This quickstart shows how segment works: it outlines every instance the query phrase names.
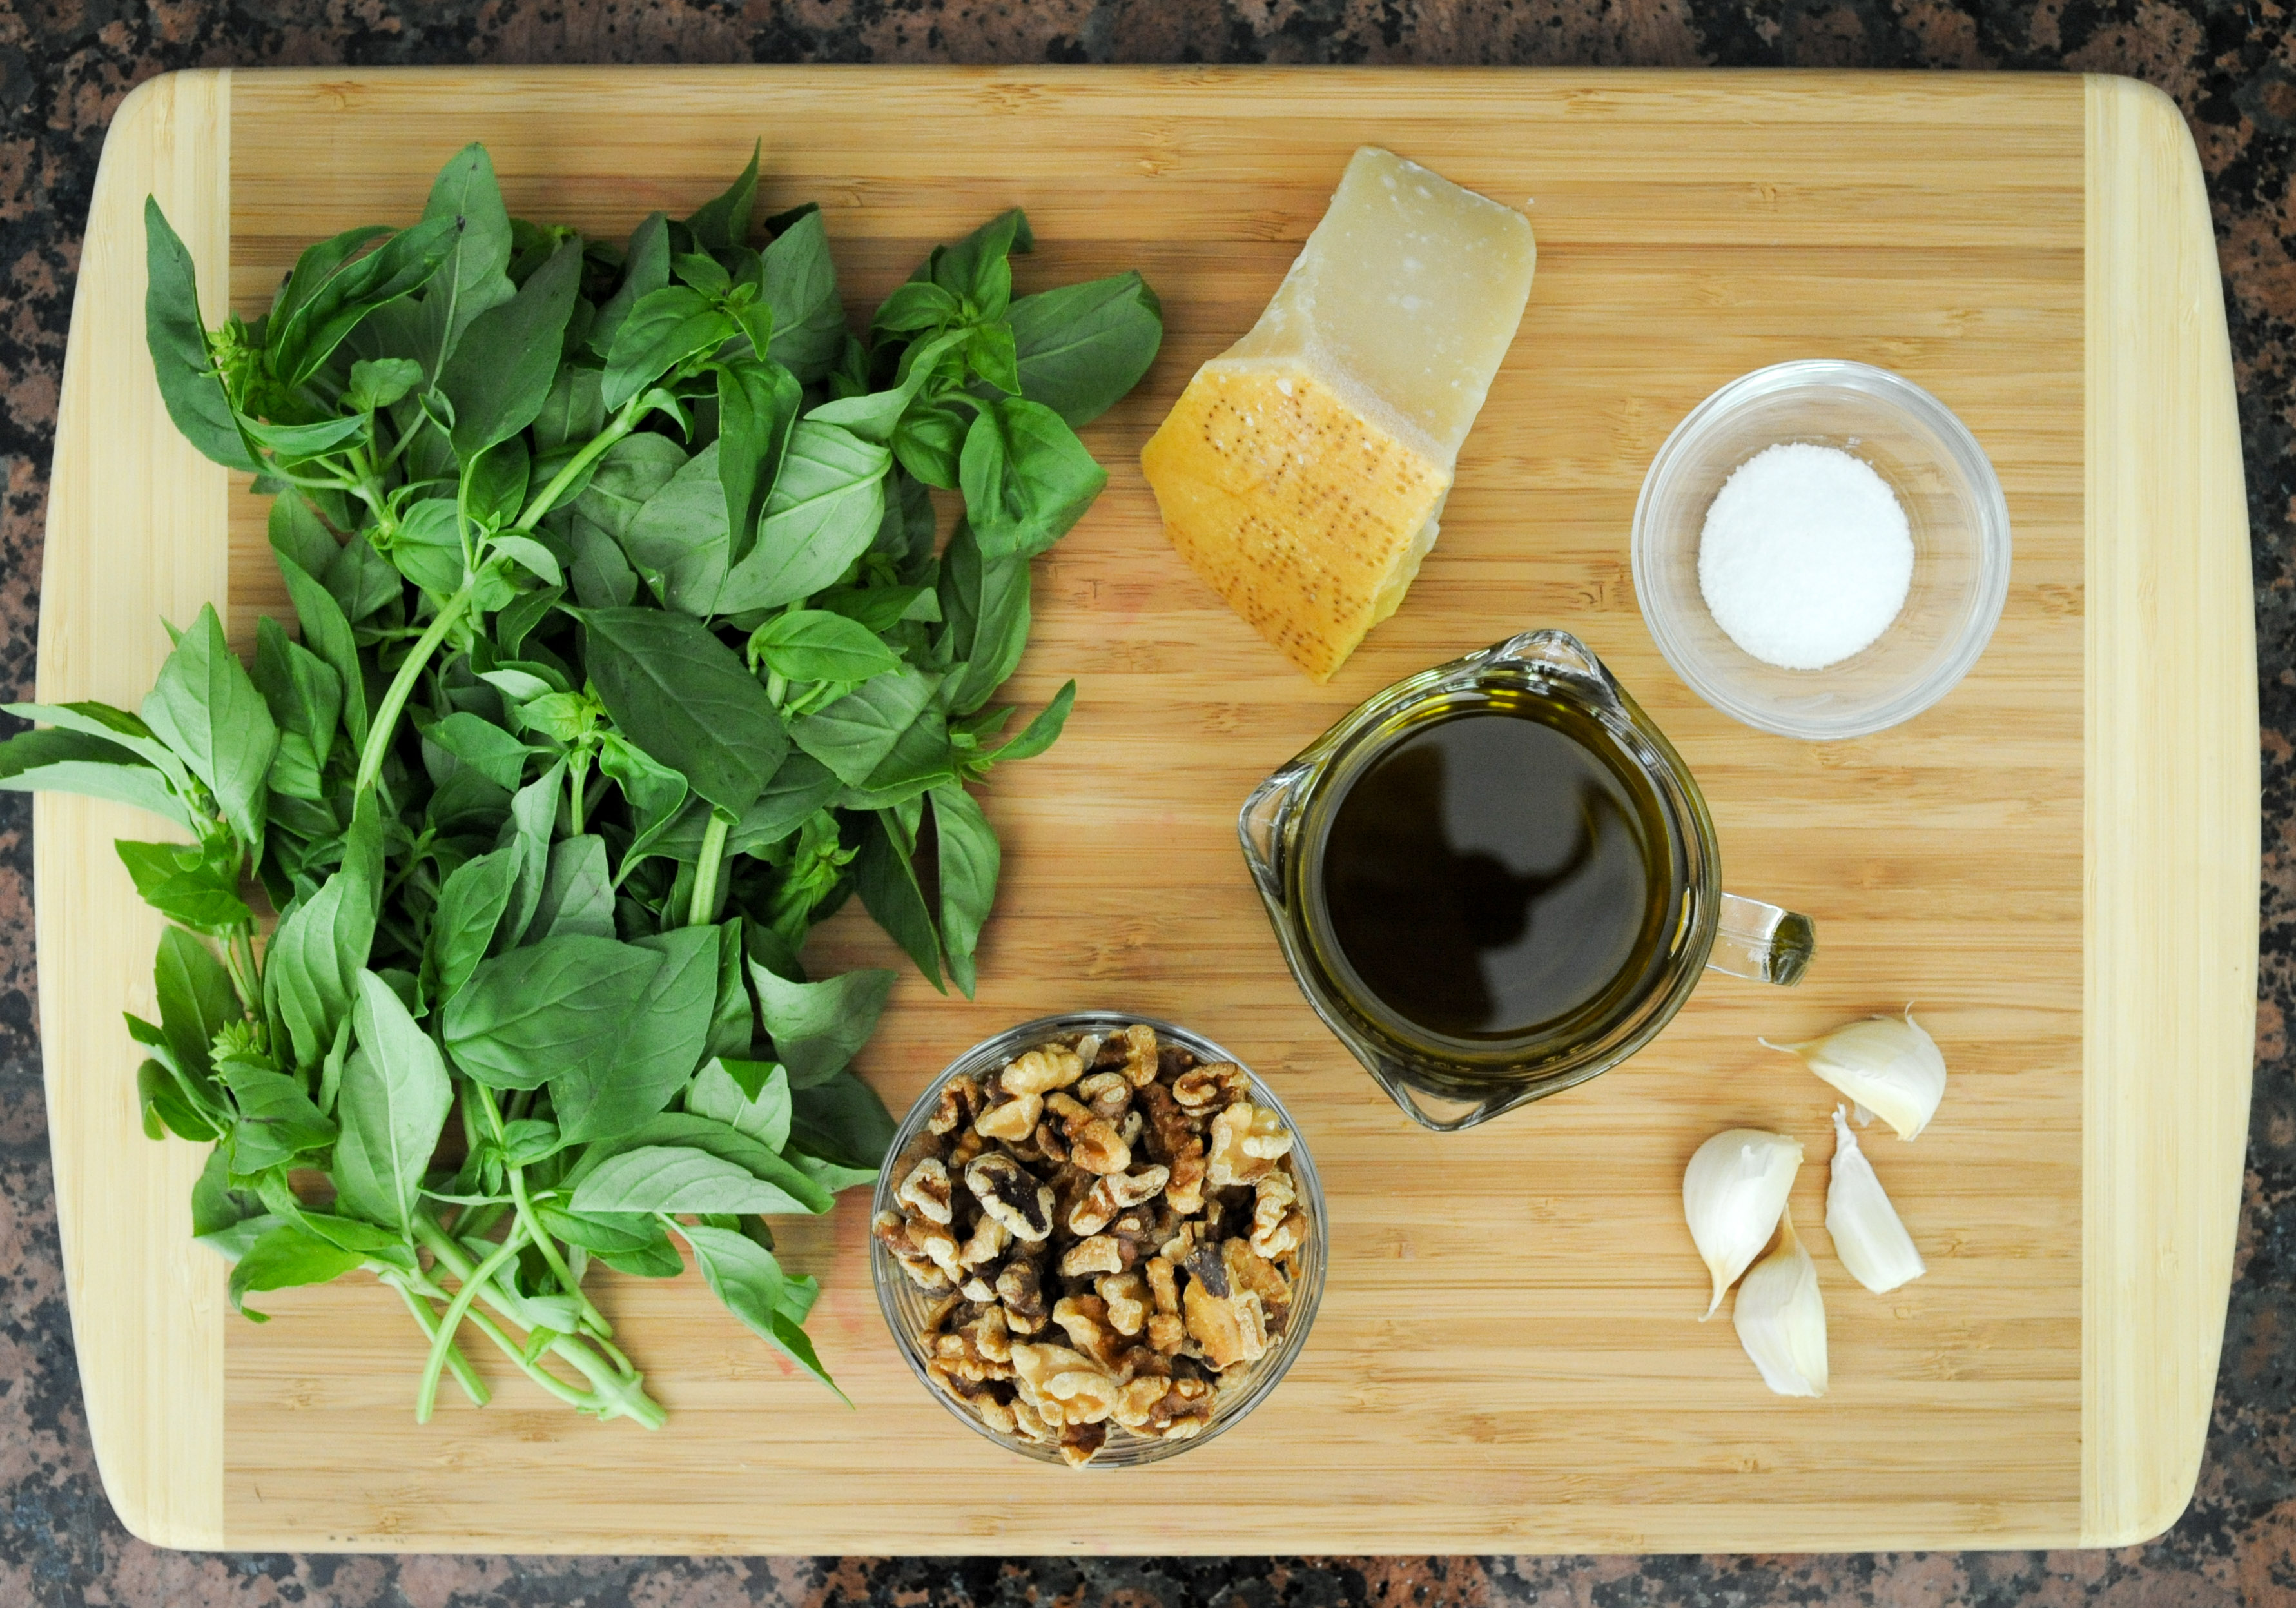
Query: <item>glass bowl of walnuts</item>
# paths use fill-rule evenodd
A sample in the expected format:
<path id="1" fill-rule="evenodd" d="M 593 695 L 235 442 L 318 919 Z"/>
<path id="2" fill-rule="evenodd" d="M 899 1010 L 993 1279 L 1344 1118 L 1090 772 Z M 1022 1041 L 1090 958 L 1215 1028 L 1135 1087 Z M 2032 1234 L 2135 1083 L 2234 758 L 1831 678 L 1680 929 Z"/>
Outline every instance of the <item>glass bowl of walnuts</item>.
<path id="1" fill-rule="evenodd" d="M 1242 1064 L 1213 1042 L 1163 1021 L 1093 1011 L 1027 1021 L 965 1052 L 935 1080 L 902 1121 L 875 1188 L 872 1229 L 874 1284 L 886 1320 L 913 1371 L 946 1407 L 985 1437 L 1040 1462 L 1116 1468 L 1152 1463 L 1206 1441 L 1239 1421 L 1274 1389 L 1302 1349 L 1320 1298 L 1325 1264 L 1325 1210 L 1313 1165 L 1285 1109 Z"/>

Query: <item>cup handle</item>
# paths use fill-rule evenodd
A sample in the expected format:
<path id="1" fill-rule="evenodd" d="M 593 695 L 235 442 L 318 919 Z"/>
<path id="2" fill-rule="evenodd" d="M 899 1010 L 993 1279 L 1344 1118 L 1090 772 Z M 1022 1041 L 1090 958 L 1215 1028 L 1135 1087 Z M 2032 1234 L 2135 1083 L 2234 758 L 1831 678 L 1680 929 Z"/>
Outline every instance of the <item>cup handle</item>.
<path id="1" fill-rule="evenodd" d="M 1811 961 L 1816 948 L 1814 924 L 1809 917 L 1769 904 L 1724 892 L 1720 897 L 1720 908 L 1715 941 L 1707 961 L 1708 968 L 1742 978 L 1785 986 L 1798 983 Z"/>

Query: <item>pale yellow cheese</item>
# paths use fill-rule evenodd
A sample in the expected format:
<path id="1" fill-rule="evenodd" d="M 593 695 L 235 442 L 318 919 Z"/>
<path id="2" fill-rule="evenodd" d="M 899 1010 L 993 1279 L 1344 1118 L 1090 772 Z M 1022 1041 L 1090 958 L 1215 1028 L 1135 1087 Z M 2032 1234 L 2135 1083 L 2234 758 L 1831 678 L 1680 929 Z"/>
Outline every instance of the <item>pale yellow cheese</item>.
<path id="1" fill-rule="evenodd" d="M 1257 325 L 1223 356 L 1202 366 L 1142 455 L 1174 547 L 1244 619 L 1312 677 L 1328 679 L 1375 623 L 1393 612 L 1433 539 L 1456 456 L 1521 320 L 1535 266 L 1535 244 L 1524 217 L 1390 153 L 1365 147 L 1351 160 L 1331 205 Z"/>

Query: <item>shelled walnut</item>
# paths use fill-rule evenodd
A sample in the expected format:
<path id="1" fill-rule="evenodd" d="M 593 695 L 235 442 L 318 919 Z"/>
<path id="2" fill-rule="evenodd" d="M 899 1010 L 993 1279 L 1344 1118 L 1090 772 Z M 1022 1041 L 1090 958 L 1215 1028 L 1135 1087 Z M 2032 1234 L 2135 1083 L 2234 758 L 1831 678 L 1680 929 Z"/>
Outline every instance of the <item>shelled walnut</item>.
<path id="1" fill-rule="evenodd" d="M 989 1074 L 957 1076 L 943 1087 L 925 1129 L 892 1164 L 894 1209 L 879 1213 L 872 1230 L 913 1283 L 934 1300 L 918 1341 L 934 1385 L 997 1432 L 1054 1447 L 1075 1466 L 1127 1438 L 1179 1440 L 1202 1434 L 1222 1397 L 1235 1392 L 1280 1347 L 1291 1321 L 1309 1225 L 1291 1159 L 1294 1139 L 1273 1108 L 1253 1102 L 1250 1077 L 1234 1062 L 1205 1063 L 1142 1023 L 1110 1034 L 1067 1034 L 1032 1046 Z"/>

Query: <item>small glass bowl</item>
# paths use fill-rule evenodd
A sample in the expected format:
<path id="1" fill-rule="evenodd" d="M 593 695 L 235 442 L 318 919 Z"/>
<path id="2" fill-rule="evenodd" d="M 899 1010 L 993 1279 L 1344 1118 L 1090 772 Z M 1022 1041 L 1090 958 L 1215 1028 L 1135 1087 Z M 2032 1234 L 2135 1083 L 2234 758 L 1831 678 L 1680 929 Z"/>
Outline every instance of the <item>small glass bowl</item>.
<path id="1" fill-rule="evenodd" d="M 1642 488 L 1631 531 L 1634 584 L 1647 626 L 1668 663 L 1705 701 L 1761 731 L 1816 742 L 1866 735 L 1903 722 L 1941 699 L 1972 668 L 1990 637 L 2005 604 L 2011 562 L 2011 535 L 2005 503 L 1995 470 L 1968 429 L 1934 397 L 1898 375 L 1866 364 L 1822 359 L 1784 363 L 1745 374 L 1709 396 L 1677 427 L 1656 455 Z M 1734 469 L 1771 444 L 1804 442 L 1845 449 L 1870 465 L 1890 485 L 1907 515 L 1915 554 L 1906 601 L 1882 636 L 1854 656 L 1816 670 L 1769 666 L 1740 648 L 1711 618 L 1699 587 L 1698 554 L 1703 522 L 1715 496 Z"/>
<path id="2" fill-rule="evenodd" d="M 1060 1035 L 1118 1031 L 1135 1022 L 1153 1027 L 1160 1042 L 1180 1045 L 1202 1062 L 1232 1062 L 1243 1068 L 1250 1081 L 1252 1101 L 1274 1110 L 1295 1137 L 1289 1157 L 1300 1205 L 1308 1218 L 1308 1235 L 1300 1251 L 1292 1306 L 1283 1336 L 1242 1380 L 1218 1385 L 1212 1417 L 1200 1433 L 1185 1440 L 1143 1438 L 1111 1423 L 1107 1441 L 1085 1469 L 1135 1467 L 1160 1461 L 1208 1442 L 1242 1419 L 1275 1389 L 1300 1353 L 1316 1313 L 1324 1277 L 1328 1227 L 1320 1183 L 1298 1124 L 1255 1071 L 1214 1042 L 1174 1025 L 1146 1015 L 1096 1011 L 1049 1016 L 1021 1024 L 964 1052 L 939 1075 L 906 1115 L 893 1139 L 874 1191 L 871 1214 L 898 1210 L 897 1165 L 938 1107 L 942 1089 L 959 1074 L 980 1075 L 1001 1068 L 1027 1050 Z M 998 1432 L 931 1383 L 920 1339 L 929 1310 L 937 1300 L 917 1286 L 873 1234 L 871 1250 L 873 1280 L 881 1309 L 907 1365 L 929 1395 L 981 1437 L 1042 1464 L 1064 1464 L 1056 1448 Z M 1054 1327 L 1048 1338 L 1063 1344 L 1065 1337 Z"/>

